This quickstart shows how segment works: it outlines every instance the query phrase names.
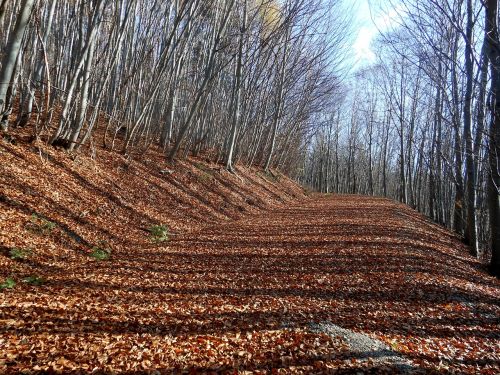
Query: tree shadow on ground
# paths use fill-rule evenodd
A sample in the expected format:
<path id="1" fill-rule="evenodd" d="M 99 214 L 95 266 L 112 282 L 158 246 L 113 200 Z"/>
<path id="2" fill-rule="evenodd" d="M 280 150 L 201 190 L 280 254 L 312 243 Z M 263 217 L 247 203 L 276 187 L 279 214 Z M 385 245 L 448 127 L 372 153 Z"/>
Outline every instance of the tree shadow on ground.
<path id="1" fill-rule="evenodd" d="M 413 215 L 400 206 L 384 200 L 372 201 L 368 198 L 339 198 L 330 200 L 315 200 L 242 220 L 225 226 L 208 227 L 199 232 L 180 236 L 163 247 L 153 249 L 139 248 L 120 254 L 109 262 L 80 265 L 75 264 L 57 279 L 31 293 L 62 296 L 78 300 L 68 315 L 51 307 L 4 305 L 0 310 L 3 317 L 22 321 L 22 325 L 0 327 L 0 334 L 27 336 L 37 338 L 44 335 L 140 337 L 146 335 L 157 337 L 173 336 L 192 341 L 199 336 L 273 331 L 287 329 L 302 329 L 312 322 L 330 321 L 339 326 L 408 343 L 430 341 L 463 352 L 456 340 L 473 344 L 481 340 L 493 345 L 500 343 L 499 322 L 499 282 L 487 276 L 478 262 L 467 255 L 467 248 L 453 235 L 441 235 L 437 227 Z M 284 365 L 279 358 L 237 366 L 238 370 L 251 370 L 313 366 L 325 357 L 297 356 Z M 495 357 L 479 352 L 474 358 L 448 360 L 451 366 L 496 366 Z M 438 347 L 424 358 L 419 351 L 404 352 L 410 359 L 427 363 L 418 365 L 436 369 L 441 361 Z M 338 367 L 357 356 L 338 352 Z M 359 367 L 376 373 L 386 367 L 375 365 L 371 368 Z M 212 367 L 188 367 L 195 371 L 209 371 Z M 221 367 L 217 370 L 232 370 L 237 367 Z M 91 315 L 99 319 L 83 319 Z"/>

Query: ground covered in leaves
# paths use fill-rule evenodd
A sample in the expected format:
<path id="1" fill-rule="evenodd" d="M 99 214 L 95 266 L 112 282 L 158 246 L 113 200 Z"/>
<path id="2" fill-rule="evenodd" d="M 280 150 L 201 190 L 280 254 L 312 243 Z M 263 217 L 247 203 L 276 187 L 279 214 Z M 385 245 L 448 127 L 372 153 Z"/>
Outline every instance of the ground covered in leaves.
<path id="1" fill-rule="evenodd" d="M 0 146 L 0 233 L 1 237 L 0 282 L 0 372 L 149 372 L 172 373 L 221 372 L 302 373 L 397 372 L 402 368 L 379 360 L 376 351 L 362 353 L 353 351 L 350 337 L 316 329 L 325 325 L 362 334 L 384 344 L 409 364 L 405 372 L 445 372 L 494 374 L 500 372 L 500 282 L 488 276 L 481 264 L 467 255 L 467 249 L 456 237 L 405 206 L 383 199 L 354 196 L 305 197 L 302 190 L 283 176 L 265 175 L 253 169 L 240 168 L 238 176 L 231 175 L 208 163 L 193 159 L 168 170 L 159 153 L 150 152 L 138 161 L 126 160 L 113 153 L 101 151 L 97 161 L 48 148 L 2 142 Z M 152 227 L 168 226 L 168 241 L 153 234 Z"/>

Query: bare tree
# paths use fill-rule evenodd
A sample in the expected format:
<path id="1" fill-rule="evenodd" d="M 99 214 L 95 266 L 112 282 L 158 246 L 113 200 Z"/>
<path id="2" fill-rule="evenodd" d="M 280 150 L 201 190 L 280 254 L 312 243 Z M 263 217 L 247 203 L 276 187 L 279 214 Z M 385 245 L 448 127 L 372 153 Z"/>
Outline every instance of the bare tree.
<path id="1" fill-rule="evenodd" d="M 15 71 L 19 56 L 23 38 L 30 19 L 35 2 L 35 0 L 23 0 L 17 18 L 15 27 L 10 37 L 8 44 L 5 49 L 4 58 L 3 57 L 0 73 L 0 128 L 4 131 L 8 131 L 8 118 L 11 112 L 11 101 L 12 99 L 9 94 L 9 90 L 12 90 L 12 81 L 15 75 Z M 0 7 L 2 10 L 2 15 L 7 2 L 3 1 Z"/>

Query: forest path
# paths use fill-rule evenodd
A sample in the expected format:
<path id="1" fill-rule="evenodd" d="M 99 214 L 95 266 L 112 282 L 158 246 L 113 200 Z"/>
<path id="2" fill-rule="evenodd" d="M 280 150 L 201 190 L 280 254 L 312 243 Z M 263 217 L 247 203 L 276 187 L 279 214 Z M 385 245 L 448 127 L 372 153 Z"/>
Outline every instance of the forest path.
<path id="1" fill-rule="evenodd" d="M 113 255 L 110 261 L 68 264 L 65 269 L 53 268 L 53 275 L 44 286 L 0 293 L 0 370 L 7 373 L 22 370 L 132 371 L 193 372 L 246 370 L 266 372 L 276 368 L 286 372 L 380 372 L 402 370 L 397 364 L 377 360 L 377 352 L 358 353 L 346 335 L 316 328 L 327 325 L 359 333 L 385 343 L 391 352 L 411 361 L 410 371 L 449 370 L 494 373 L 500 370 L 500 283 L 486 274 L 478 262 L 468 256 L 466 247 L 453 235 L 407 207 L 384 199 L 355 196 L 317 197 L 224 225 L 210 226 L 196 234 L 177 236 L 168 244 L 135 249 Z"/>

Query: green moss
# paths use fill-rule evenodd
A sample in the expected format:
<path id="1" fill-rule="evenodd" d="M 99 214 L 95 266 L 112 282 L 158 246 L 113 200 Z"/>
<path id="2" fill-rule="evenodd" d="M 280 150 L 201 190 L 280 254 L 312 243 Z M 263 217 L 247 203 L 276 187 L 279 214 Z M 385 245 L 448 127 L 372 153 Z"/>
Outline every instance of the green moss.
<path id="1" fill-rule="evenodd" d="M 169 234 L 168 227 L 164 225 L 154 225 L 149 228 L 150 236 L 151 240 L 156 243 L 164 242 L 169 240 Z"/>
<path id="2" fill-rule="evenodd" d="M 0 284 L 0 290 L 7 289 L 11 289 L 15 287 L 16 283 L 13 278 L 8 277 L 4 282 Z"/>

